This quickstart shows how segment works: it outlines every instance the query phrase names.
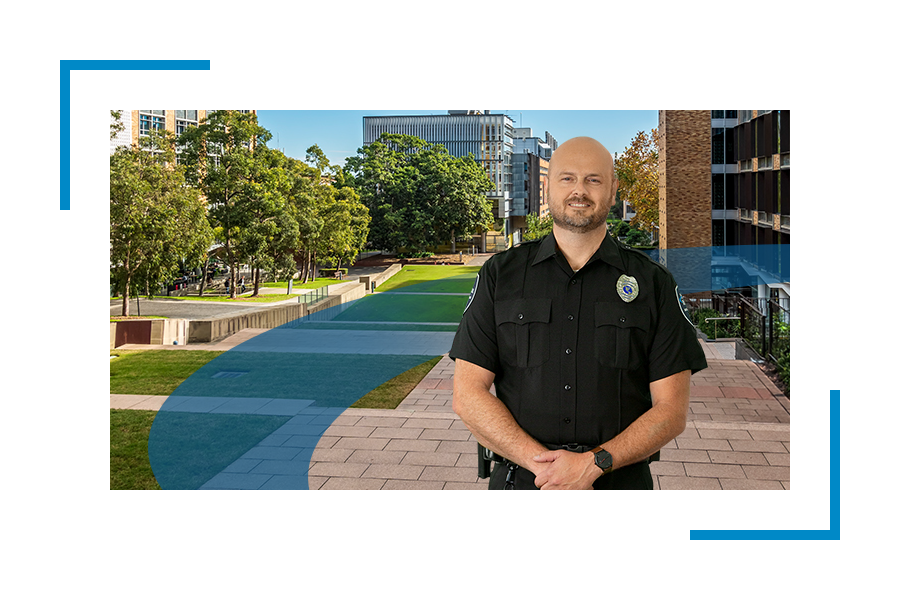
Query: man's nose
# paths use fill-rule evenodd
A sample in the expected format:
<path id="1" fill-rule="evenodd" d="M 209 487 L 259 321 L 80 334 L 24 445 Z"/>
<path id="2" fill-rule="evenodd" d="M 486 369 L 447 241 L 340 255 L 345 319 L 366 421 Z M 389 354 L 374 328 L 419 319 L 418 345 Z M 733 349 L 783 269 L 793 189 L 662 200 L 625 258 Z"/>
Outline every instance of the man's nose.
<path id="1" fill-rule="evenodd" d="M 573 195 L 584 196 L 586 192 L 584 182 L 580 180 L 576 180 L 576 181 L 573 187 L 572 193 Z"/>

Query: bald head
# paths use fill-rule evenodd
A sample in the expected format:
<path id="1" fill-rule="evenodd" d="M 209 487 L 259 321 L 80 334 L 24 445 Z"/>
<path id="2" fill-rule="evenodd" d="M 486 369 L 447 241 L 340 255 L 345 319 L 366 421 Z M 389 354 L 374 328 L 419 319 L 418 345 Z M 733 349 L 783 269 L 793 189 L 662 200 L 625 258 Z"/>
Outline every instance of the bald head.
<path id="1" fill-rule="evenodd" d="M 603 145 L 593 138 L 583 136 L 569 139 L 558 147 L 551 156 L 549 167 L 551 175 L 570 163 L 576 161 L 585 165 L 593 164 L 595 169 L 611 178 L 615 178 L 614 162 L 610 153 Z"/>

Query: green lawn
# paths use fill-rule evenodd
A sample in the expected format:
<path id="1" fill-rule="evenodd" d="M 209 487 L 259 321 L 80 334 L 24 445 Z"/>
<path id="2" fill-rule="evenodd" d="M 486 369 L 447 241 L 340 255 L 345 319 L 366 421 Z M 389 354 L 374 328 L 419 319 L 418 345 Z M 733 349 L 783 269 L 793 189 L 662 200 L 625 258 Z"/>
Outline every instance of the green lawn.
<path id="1" fill-rule="evenodd" d="M 293 289 L 317 289 L 326 286 L 345 282 L 343 281 L 331 278 L 317 278 L 316 280 L 307 282 L 306 284 L 299 283 L 299 280 L 294 280 L 293 285 Z M 275 288 L 287 288 L 289 283 L 285 282 L 272 282 L 264 284 L 262 287 Z"/>
<path id="2" fill-rule="evenodd" d="M 402 270 L 376 288 L 377 292 L 393 291 L 404 287 L 462 275 L 470 275 L 472 279 L 466 288 L 459 291 L 464 292 L 469 292 L 476 273 L 481 269 L 477 266 L 445 265 L 410 265 L 402 267 Z"/>
<path id="3" fill-rule="evenodd" d="M 160 489 L 151 469 L 148 454 L 148 440 L 151 427 L 157 413 L 153 411 L 129 410 L 111 410 L 110 410 L 110 490 L 133 489 L 147 490 L 152 489 Z"/>
<path id="4" fill-rule="evenodd" d="M 223 353 L 215 351 L 189 350 L 111 350 L 111 354 L 119 357 L 110 360 L 110 394 L 131 394 L 170 395 L 185 380 L 199 368 Z"/>

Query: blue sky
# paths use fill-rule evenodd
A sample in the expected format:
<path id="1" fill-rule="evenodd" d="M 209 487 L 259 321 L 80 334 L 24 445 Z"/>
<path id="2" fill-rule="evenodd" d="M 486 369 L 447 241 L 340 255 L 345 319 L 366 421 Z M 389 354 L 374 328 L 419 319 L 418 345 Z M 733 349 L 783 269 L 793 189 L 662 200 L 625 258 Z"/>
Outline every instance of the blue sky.
<path id="1" fill-rule="evenodd" d="M 333 163 L 343 164 L 344 160 L 362 146 L 362 117 L 379 115 L 446 114 L 448 110 L 412 110 L 398 111 L 334 110 L 328 111 L 306 110 L 258 110 L 259 123 L 272 133 L 271 147 L 283 150 L 288 156 L 304 160 L 306 148 L 317 143 Z M 623 151 L 638 131 L 648 132 L 658 126 L 658 111 L 610 111 L 496 110 L 491 109 L 492 113 L 508 114 L 518 127 L 531 127 L 535 136 L 543 138 L 546 130 L 561 143 L 570 138 L 583 135 L 593 137 L 605 145 L 611 153 Z"/>

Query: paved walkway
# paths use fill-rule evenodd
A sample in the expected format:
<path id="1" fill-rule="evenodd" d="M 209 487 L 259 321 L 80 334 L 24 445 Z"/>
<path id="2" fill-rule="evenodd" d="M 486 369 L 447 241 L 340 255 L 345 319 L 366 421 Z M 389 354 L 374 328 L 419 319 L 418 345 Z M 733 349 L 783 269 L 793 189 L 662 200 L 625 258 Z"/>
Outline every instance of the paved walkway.
<path id="1" fill-rule="evenodd" d="M 446 355 L 395 410 L 346 409 L 323 434 L 312 456 L 308 478 L 310 489 L 486 489 L 488 481 L 477 479 L 476 441 L 451 409 L 453 363 Z M 789 402 L 753 362 L 722 359 L 715 345 L 703 343 L 710 367 L 693 377 L 689 420 L 686 430 L 661 451 L 661 460 L 650 465 L 655 487 L 662 489 L 789 489 Z M 166 397 L 110 395 L 110 408 L 157 410 Z M 240 333 L 249 336 L 264 330 L 246 330 Z M 218 348 L 236 341 L 233 336 Z"/>

